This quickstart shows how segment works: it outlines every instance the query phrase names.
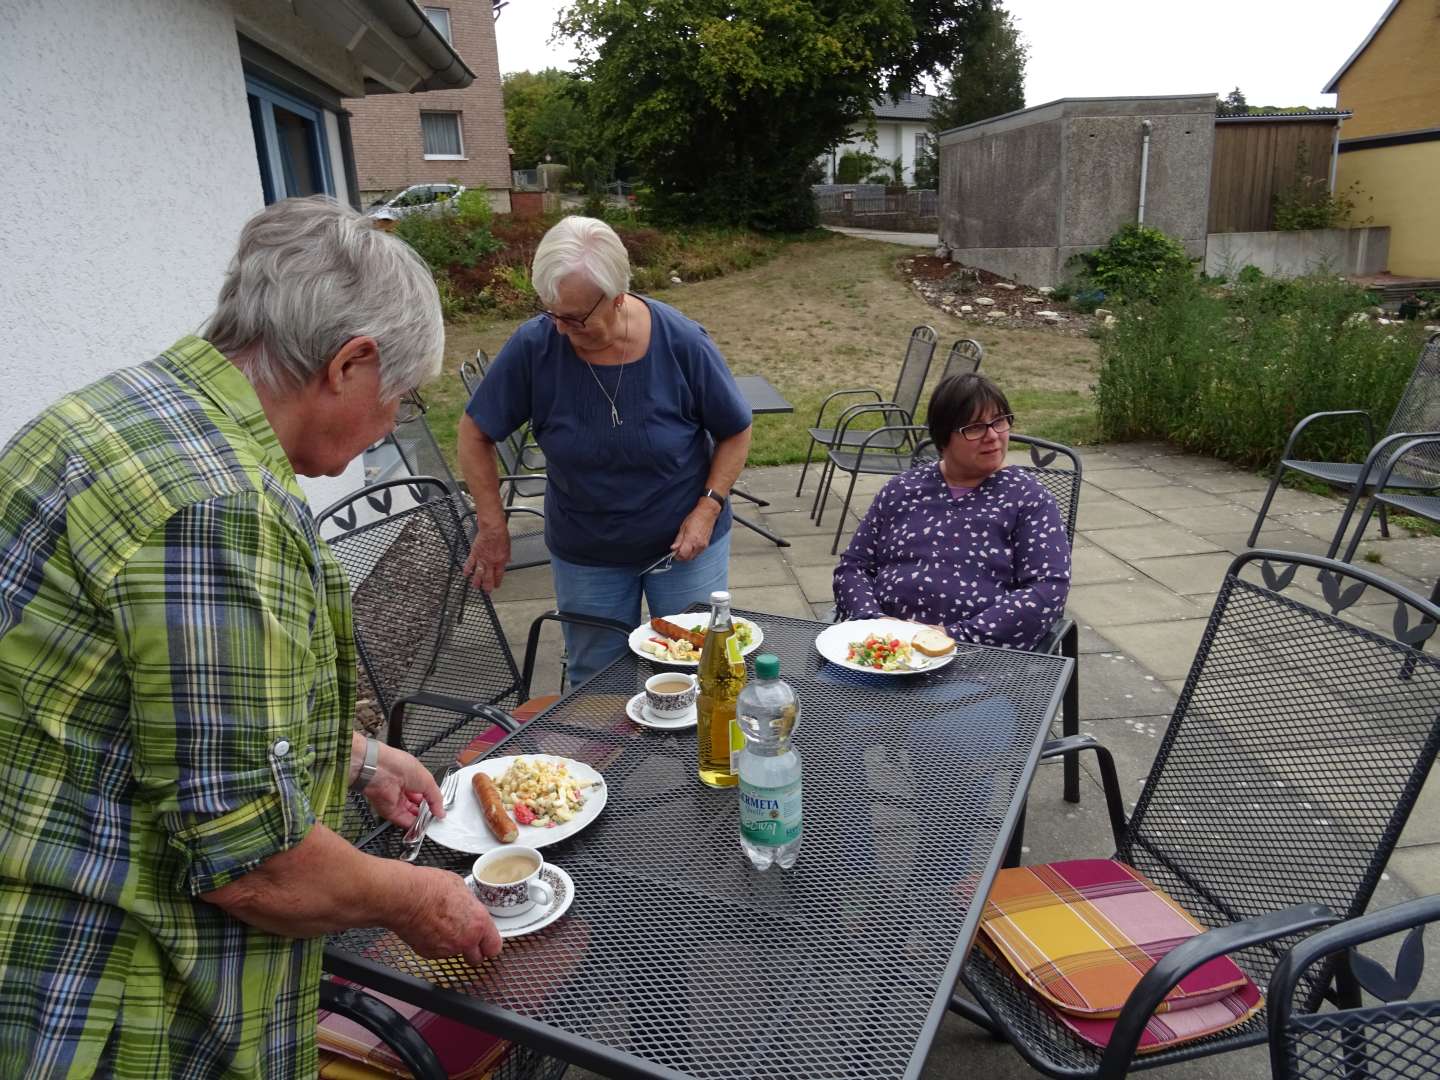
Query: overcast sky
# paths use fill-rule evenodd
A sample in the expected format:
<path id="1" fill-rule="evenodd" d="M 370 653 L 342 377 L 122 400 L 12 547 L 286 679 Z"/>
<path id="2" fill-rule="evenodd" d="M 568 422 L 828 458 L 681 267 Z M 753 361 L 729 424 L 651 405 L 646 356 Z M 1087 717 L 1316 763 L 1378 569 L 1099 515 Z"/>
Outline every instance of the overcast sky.
<path id="1" fill-rule="evenodd" d="M 1008 0 L 1007 5 L 1030 49 L 1026 83 L 1027 104 L 1035 105 L 1063 97 L 1225 93 L 1238 84 L 1251 104 L 1333 106 L 1335 98 L 1320 91 L 1384 12 L 1389 0 L 1207 0 L 1185 4 L 1175 0 L 1092 0 L 1082 5 L 1069 0 Z M 501 73 L 573 65 L 574 52 L 567 43 L 549 44 L 554 21 L 565 0 L 510 0 L 496 23 Z"/>

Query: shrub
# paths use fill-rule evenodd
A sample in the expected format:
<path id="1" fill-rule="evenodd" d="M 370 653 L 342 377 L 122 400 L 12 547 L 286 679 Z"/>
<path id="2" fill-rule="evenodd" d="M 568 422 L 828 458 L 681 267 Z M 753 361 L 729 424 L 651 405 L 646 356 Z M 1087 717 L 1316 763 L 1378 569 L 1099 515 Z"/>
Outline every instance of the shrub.
<path id="1" fill-rule="evenodd" d="M 836 168 L 836 184 L 856 184 L 862 182 L 862 178 L 874 171 L 879 162 L 875 156 L 862 152 L 848 151 L 840 155 Z"/>
<path id="2" fill-rule="evenodd" d="M 1074 285 L 1069 281 L 1062 281 L 1053 288 L 1051 294 L 1052 299 L 1058 302 L 1065 302 L 1070 300 L 1074 294 Z"/>
<path id="3" fill-rule="evenodd" d="M 1159 438 L 1245 466 L 1273 466 L 1296 422 L 1314 411 L 1364 407 L 1383 426 L 1408 381 L 1423 335 L 1413 328 L 1383 327 L 1354 318 L 1368 306 L 1364 291 L 1331 277 L 1242 283 L 1226 296 L 1187 276 L 1174 275 L 1157 292 L 1156 299 L 1127 305 L 1101 344 L 1102 365 L 1096 393 L 1103 435 L 1115 439 Z M 1298 451 L 1308 458 L 1360 461 L 1369 448 L 1362 425 L 1339 420 L 1309 428 Z"/>
<path id="4" fill-rule="evenodd" d="M 1250 285 L 1257 284 L 1265 279 L 1264 273 L 1258 267 L 1248 264 L 1239 271 L 1236 279 L 1238 283 Z"/>
<path id="5" fill-rule="evenodd" d="M 1109 297 L 1128 300 L 1153 299 L 1172 277 L 1190 275 L 1190 261 L 1180 242 L 1157 229 L 1133 223 L 1124 226 L 1101 248 L 1073 256 L 1082 268 L 1085 282 L 1104 292 Z"/>
<path id="6" fill-rule="evenodd" d="M 465 192 L 456 209 L 436 214 L 412 214 L 402 218 L 396 224 L 394 232 L 412 246 L 437 276 L 455 267 L 473 267 L 481 258 L 501 248 L 489 229 L 490 211 L 484 193 Z M 464 201 L 472 194 L 479 195 L 479 200 Z"/>

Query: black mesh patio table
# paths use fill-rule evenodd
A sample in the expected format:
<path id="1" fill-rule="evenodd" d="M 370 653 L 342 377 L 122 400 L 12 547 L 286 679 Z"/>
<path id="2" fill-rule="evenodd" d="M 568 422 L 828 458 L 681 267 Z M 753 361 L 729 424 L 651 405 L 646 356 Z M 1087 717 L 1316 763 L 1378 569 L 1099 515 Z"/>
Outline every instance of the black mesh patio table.
<path id="1" fill-rule="evenodd" d="M 804 844 L 793 870 L 755 871 L 739 847 L 737 793 L 705 787 L 697 780 L 695 730 L 661 733 L 625 719 L 624 704 L 657 668 L 630 653 L 563 698 L 491 753 L 555 753 L 587 762 L 605 775 L 609 802 L 585 830 L 543 850 L 575 883 L 574 901 L 566 915 L 534 935 L 508 940 L 500 957 L 477 970 L 461 960 L 426 961 L 385 930 L 355 930 L 330 939 L 326 970 L 611 1076 L 732 1078 L 911 1077 L 918 1075 L 974 935 L 979 913 L 1023 802 L 1071 660 L 1027 652 L 964 646 L 948 667 L 914 676 L 868 675 L 839 668 L 821 659 L 813 643 L 825 623 L 741 611 L 759 625 L 802 704 L 796 744 L 804 759 Z M 420 860 L 464 872 L 473 859 L 427 841 Z M 393 829 L 367 845 L 381 855 L 394 851 Z"/>

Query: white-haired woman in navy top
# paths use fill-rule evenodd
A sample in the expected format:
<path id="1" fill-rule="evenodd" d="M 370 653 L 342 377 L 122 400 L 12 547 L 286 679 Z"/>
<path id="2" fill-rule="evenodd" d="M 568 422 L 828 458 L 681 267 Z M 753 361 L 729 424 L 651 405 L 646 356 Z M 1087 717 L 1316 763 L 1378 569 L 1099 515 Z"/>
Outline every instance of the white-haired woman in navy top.
<path id="1" fill-rule="evenodd" d="M 531 280 L 545 310 L 518 329 L 498 354 L 459 422 L 459 462 L 477 508 L 477 533 L 465 570 L 475 585 L 488 591 L 498 587 L 509 559 L 509 539 L 500 494 L 494 445 L 528 421 L 546 460 L 545 532 L 559 609 L 639 623 L 642 594 L 655 616 L 679 611 L 727 585 L 730 515 L 728 495 L 747 458 L 751 434 L 751 412 L 706 330 L 668 305 L 630 293 L 628 256 L 617 234 L 603 221 L 571 215 L 547 231 L 534 257 Z M 566 625 L 571 683 L 579 684 L 625 650 L 619 637 Z M 666 573 L 640 573 L 669 552 L 674 559 Z"/>

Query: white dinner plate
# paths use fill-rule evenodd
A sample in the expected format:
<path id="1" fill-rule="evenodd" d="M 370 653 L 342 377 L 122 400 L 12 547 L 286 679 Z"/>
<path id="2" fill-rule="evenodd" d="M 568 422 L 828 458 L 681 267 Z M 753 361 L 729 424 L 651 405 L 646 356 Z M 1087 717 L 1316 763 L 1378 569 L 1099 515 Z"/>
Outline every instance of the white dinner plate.
<path id="1" fill-rule="evenodd" d="M 698 668 L 698 661 L 662 660 L 644 651 L 641 645 L 652 636 L 660 636 L 647 622 L 632 630 L 628 639 L 630 649 L 637 655 L 654 663 L 679 668 Z M 703 634 L 707 627 L 711 615 L 708 611 L 661 616 L 666 620 L 688 630 L 697 630 Z M 734 622 L 747 624 L 752 627 L 753 635 L 750 645 L 741 650 L 742 656 L 747 656 L 759 648 L 764 639 L 763 630 L 751 620 L 736 616 Z"/>
<path id="2" fill-rule="evenodd" d="M 426 831 L 426 837 L 448 848 L 477 855 L 502 846 L 485 824 L 480 806 L 472 788 L 472 777 L 481 770 L 497 781 L 504 775 L 517 756 L 507 756 L 483 760 L 458 771 L 458 784 L 455 802 L 444 818 L 433 822 Z M 608 792 L 602 776 L 590 766 L 576 760 L 545 754 L 527 754 L 518 756 L 535 760 L 565 763 L 578 785 L 592 784 L 584 793 L 584 804 L 570 821 L 550 827 L 519 825 L 519 835 L 514 844 L 538 848 L 557 843 L 579 832 L 599 816 L 607 801 Z"/>
<path id="3" fill-rule="evenodd" d="M 941 657 L 923 657 L 926 665 L 916 668 L 904 667 L 891 671 L 881 671 L 855 663 L 847 659 L 849 646 L 873 634 L 882 634 L 908 642 L 922 630 L 918 625 L 901 620 L 880 618 L 847 621 L 831 625 L 818 635 L 815 642 L 817 649 L 826 660 L 846 669 L 876 675 L 913 675 L 934 671 L 950 663 L 956 655 L 956 649 Z"/>

